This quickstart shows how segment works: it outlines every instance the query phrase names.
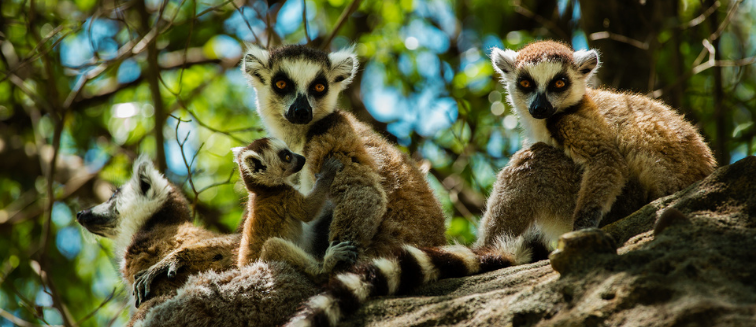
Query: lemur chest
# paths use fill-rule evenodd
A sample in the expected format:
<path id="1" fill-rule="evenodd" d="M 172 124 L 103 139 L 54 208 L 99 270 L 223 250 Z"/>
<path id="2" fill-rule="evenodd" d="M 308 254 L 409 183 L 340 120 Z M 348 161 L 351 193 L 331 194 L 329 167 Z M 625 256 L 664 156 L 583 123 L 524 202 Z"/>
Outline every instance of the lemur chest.
<path id="1" fill-rule="evenodd" d="M 529 146 L 535 143 L 542 142 L 555 147 L 562 148 L 561 146 L 556 140 L 554 136 L 547 126 L 545 119 L 535 119 L 529 116 L 527 116 L 520 120 L 525 136 L 524 146 Z"/>

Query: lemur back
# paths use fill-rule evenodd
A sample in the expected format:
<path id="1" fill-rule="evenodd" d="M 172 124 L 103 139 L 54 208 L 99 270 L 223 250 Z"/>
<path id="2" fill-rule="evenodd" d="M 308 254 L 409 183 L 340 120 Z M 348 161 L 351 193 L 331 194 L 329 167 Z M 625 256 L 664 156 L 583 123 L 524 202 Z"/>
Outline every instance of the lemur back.
<path id="1" fill-rule="evenodd" d="M 129 182 L 114 192 L 113 196 L 106 202 L 77 213 L 77 221 L 90 232 L 113 240 L 116 255 L 124 281 L 134 289 L 135 303 L 137 307 L 147 300 L 155 297 L 170 296 L 185 283 L 190 275 L 209 270 L 224 271 L 235 267 L 240 238 L 240 234 L 224 235 L 215 233 L 193 225 L 187 202 L 179 190 L 171 184 L 157 171 L 146 156 L 142 155 L 135 161 L 133 175 Z"/>
<path id="2" fill-rule="evenodd" d="M 269 51 L 252 46 L 243 59 L 242 70 L 256 91 L 259 114 L 271 134 L 285 141 L 289 147 L 304 154 L 308 160 L 299 178 L 300 190 L 308 193 L 325 158 L 335 158 L 345 166 L 336 176 L 330 190 L 334 207 L 329 239 L 334 246 L 342 242 L 349 242 L 357 246 L 364 259 L 387 254 L 404 244 L 432 246 L 445 244 L 444 216 L 439 203 L 423 176 L 409 158 L 347 112 L 336 109 L 336 100 L 340 92 L 353 80 L 358 64 L 351 49 L 328 54 L 302 46 L 287 46 Z"/>
<path id="3" fill-rule="evenodd" d="M 659 197 L 673 193 L 711 173 L 716 165 L 710 150 L 694 127 L 667 105 L 644 96 L 607 90 L 598 90 L 587 87 L 587 81 L 599 65 L 598 54 L 595 50 L 573 52 L 568 46 L 552 41 L 543 41 L 530 44 L 520 51 L 493 49 L 492 61 L 508 90 L 508 100 L 513 107 L 528 139 L 525 145 L 533 147 L 519 151 L 508 166 L 499 175 L 480 227 L 480 244 L 488 244 L 501 233 L 513 236 L 523 235 L 533 224 L 554 231 L 547 243 L 564 232 L 598 226 L 604 216 L 611 211 L 624 211 L 633 206 L 638 207 Z M 554 181 L 536 197 L 526 197 L 527 189 L 535 187 L 539 182 L 535 179 Z M 517 162 L 530 164 L 531 160 L 555 160 L 538 164 L 540 168 L 521 175 Z M 549 150 L 535 142 L 542 142 L 563 152 L 565 157 L 549 154 Z M 569 200 L 557 199 L 572 188 L 579 191 Z M 569 166 L 574 163 L 577 169 L 554 170 L 549 167 L 563 165 Z M 561 205 L 568 210 L 553 208 Z M 623 210 L 612 210 L 619 205 Z"/>

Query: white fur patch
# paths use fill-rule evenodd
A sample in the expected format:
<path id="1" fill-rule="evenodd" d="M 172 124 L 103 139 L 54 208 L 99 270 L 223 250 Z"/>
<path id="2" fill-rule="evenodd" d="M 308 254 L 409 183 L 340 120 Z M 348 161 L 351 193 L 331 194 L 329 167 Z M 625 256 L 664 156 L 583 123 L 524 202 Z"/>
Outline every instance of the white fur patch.
<path id="1" fill-rule="evenodd" d="M 503 84 L 508 80 L 511 80 L 514 72 L 517 52 L 509 49 L 504 50 L 494 47 L 491 52 L 491 59 L 493 67 L 497 73 L 501 75 Z"/>
<path id="2" fill-rule="evenodd" d="M 352 273 L 345 273 L 339 274 L 336 278 L 341 281 L 344 285 L 348 287 L 352 292 L 360 301 L 364 301 L 369 297 L 370 293 L 370 285 L 361 280 L 360 276 L 356 274 Z"/>
<path id="3" fill-rule="evenodd" d="M 532 252 L 526 245 L 526 240 L 524 236 L 513 237 L 509 235 L 501 235 L 494 240 L 493 249 L 494 251 L 503 256 L 510 256 L 515 260 L 514 264 L 518 265 L 530 262 L 532 258 Z"/>
<path id="4" fill-rule="evenodd" d="M 423 284 L 433 281 L 438 280 L 439 272 L 436 266 L 432 263 L 430 259 L 424 252 L 417 248 L 409 245 L 402 246 L 416 259 L 422 270 L 424 277 Z"/>
<path id="5" fill-rule="evenodd" d="M 346 76 L 345 79 L 338 83 L 341 89 L 342 90 L 352 82 L 359 66 L 356 54 L 354 52 L 354 45 L 329 54 L 328 56 L 331 63 L 331 76 Z"/>
<path id="6" fill-rule="evenodd" d="M 373 260 L 373 264 L 383 273 L 387 280 L 388 290 L 388 294 L 395 294 L 399 287 L 401 270 L 398 264 L 395 260 L 391 260 L 386 258 L 378 258 Z"/>

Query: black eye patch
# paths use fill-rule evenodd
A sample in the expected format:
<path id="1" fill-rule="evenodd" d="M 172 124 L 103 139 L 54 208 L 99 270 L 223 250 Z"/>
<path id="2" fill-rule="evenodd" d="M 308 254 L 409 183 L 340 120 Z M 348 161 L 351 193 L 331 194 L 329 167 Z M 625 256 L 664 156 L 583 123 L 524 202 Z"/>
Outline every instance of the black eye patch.
<path id="1" fill-rule="evenodd" d="M 322 71 L 312 82 L 309 87 L 309 93 L 313 96 L 317 98 L 321 97 L 327 94 L 329 88 L 328 81 Z"/>
<path id="2" fill-rule="evenodd" d="M 518 77 L 516 81 L 516 85 L 517 89 L 524 93 L 528 93 L 532 92 L 537 89 L 536 88 L 536 84 L 534 80 L 529 74 L 526 73 L 519 76 Z"/>
<path id="3" fill-rule="evenodd" d="M 571 82 L 567 74 L 565 73 L 560 73 L 555 76 L 549 83 L 547 89 L 548 92 L 552 92 L 557 93 L 563 92 L 569 89 Z"/>
<path id="4" fill-rule="evenodd" d="M 278 152 L 278 155 L 280 159 L 281 160 L 286 163 L 290 162 L 293 156 L 292 157 L 291 151 L 287 150 L 282 150 Z"/>
<path id="5" fill-rule="evenodd" d="M 295 84 L 284 72 L 280 71 L 275 74 L 271 80 L 271 87 L 275 93 L 281 95 L 285 95 L 291 93 L 295 90 Z"/>

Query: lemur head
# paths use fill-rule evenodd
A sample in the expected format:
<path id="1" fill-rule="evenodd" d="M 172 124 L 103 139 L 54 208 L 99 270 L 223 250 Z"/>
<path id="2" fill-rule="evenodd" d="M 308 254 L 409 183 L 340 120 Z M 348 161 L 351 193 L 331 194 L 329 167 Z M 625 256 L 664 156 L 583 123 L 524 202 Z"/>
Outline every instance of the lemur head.
<path id="1" fill-rule="evenodd" d="M 263 138 L 255 141 L 245 147 L 232 148 L 236 164 L 238 164 L 241 176 L 249 192 L 253 192 L 257 190 L 261 187 L 274 187 L 283 185 L 287 183 L 287 178 L 293 174 L 299 172 L 305 164 L 305 157 L 295 153 L 292 153 L 283 141 L 273 138 Z"/>
<path id="2" fill-rule="evenodd" d="M 241 69 L 257 92 L 258 110 L 263 118 L 285 119 L 288 123 L 301 125 L 316 121 L 334 111 L 339 93 L 352 82 L 359 63 L 351 47 L 334 53 L 327 53 L 300 45 L 284 46 L 268 51 L 252 44 L 243 58 Z"/>
<path id="3" fill-rule="evenodd" d="M 518 52 L 511 50 L 492 49 L 491 58 L 494 68 L 502 77 L 502 81 L 507 87 L 510 103 L 523 115 L 526 108 L 532 117 L 538 119 L 545 119 L 581 101 L 586 89 L 586 82 L 600 64 L 598 54 L 595 50 L 582 51 L 574 51 L 564 44 L 552 41 L 540 41 L 528 45 Z"/>
<path id="4" fill-rule="evenodd" d="M 177 215 L 184 214 L 188 217 L 185 200 L 178 190 L 174 188 L 162 174 L 157 171 L 147 155 L 141 155 L 133 165 L 133 173 L 131 178 L 126 184 L 115 190 L 112 196 L 105 202 L 77 213 L 77 221 L 91 233 L 115 240 L 117 247 L 124 248 L 128 244 L 135 233 L 151 218 L 167 206 L 176 206 L 172 213 Z"/>

